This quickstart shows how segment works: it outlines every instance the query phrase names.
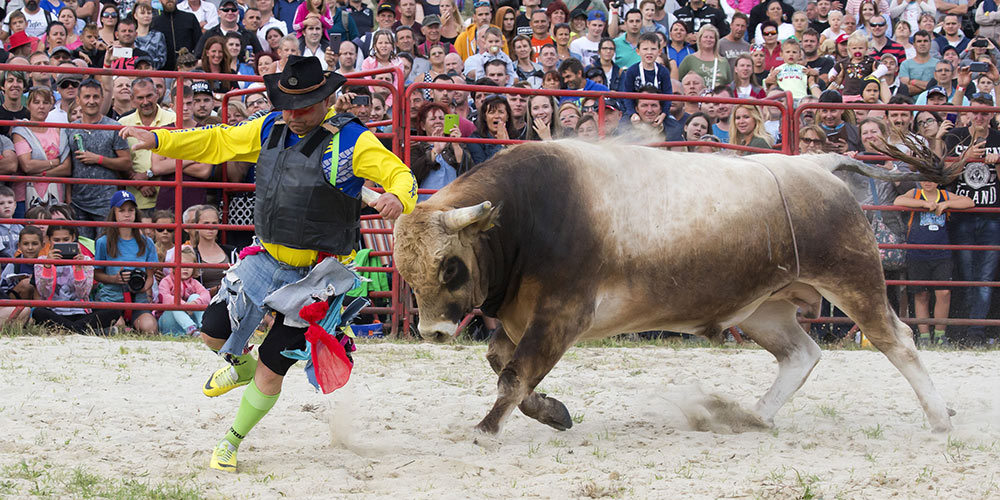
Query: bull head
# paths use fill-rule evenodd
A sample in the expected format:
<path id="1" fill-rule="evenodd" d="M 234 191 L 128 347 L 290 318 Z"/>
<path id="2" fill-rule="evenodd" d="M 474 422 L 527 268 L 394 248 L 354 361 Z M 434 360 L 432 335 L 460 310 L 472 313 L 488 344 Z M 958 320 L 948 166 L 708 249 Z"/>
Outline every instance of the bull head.
<path id="1" fill-rule="evenodd" d="M 481 233 L 489 229 L 498 215 L 499 208 L 487 201 L 476 205 L 439 211 L 430 205 L 419 205 L 412 213 L 400 217 L 395 226 L 394 256 L 396 267 L 415 292 L 420 310 L 419 332 L 422 338 L 441 342 L 450 339 L 464 316 L 484 301 L 487 287 L 480 269 L 477 252 Z"/>

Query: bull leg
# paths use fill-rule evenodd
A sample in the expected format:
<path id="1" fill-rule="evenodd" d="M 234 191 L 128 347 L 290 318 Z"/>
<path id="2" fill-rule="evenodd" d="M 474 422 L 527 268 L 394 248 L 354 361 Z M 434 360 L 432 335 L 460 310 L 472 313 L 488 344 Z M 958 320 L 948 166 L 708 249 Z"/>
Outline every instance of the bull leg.
<path id="1" fill-rule="evenodd" d="M 769 425 L 773 425 L 773 418 L 781 408 L 804 383 L 821 356 L 819 346 L 809 337 L 796 320 L 796 306 L 783 300 L 764 303 L 748 318 L 739 325 L 750 338 L 773 355 L 778 361 L 778 374 L 773 384 L 757 403 L 754 411 Z"/>
<path id="2" fill-rule="evenodd" d="M 888 304 L 885 294 L 885 289 L 876 287 L 877 294 L 866 294 L 853 291 L 840 293 L 836 291 L 820 290 L 831 302 L 845 312 L 849 318 L 855 322 L 875 347 L 881 351 L 902 374 L 913 388 L 933 430 L 937 432 L 945 432 L 951 430 L 950 412 L 940 394 L 935 388 L 927 371 L 919 359 L 918 352 L 913 341 L 911 329 L 901 321 Z"/>
<path id="3" fill-rule="evenodd" d="M 548 315 L 538 313 L 535 320 L 531 321 L 520 341 L 515 348 L 511 360 L 499 371 L 498 390 L 498 397 L 492 409 L 476 427 L 479 431 L 494 435 L 499 433 L 502 425 L 514 407 L 522 403 L 573 343 L 578 336 L 567 331 L 562 322 L 551 320 Z M 529 411 L 534 409 L 529 403 Z"/>
<path id="4" fill-rule="evenodd" d="M 522 400 L 518 407 L 525 415 L 558 430 L 566 430 L 572 427 L 573 421 L 566 407 L 559 401 L 544 394 L 532 391 L 527 397 Z M 489 343 L 487 359 L 495 373 L 499 376 L 503 369 L 513 357 L 516 348 L 501 325 L 495 332 Z"/>

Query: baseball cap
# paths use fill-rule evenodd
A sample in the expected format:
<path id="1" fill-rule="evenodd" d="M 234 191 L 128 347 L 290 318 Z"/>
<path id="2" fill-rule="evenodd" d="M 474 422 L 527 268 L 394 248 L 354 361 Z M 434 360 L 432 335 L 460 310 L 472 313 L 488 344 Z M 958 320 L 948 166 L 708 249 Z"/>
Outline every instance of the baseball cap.
<path id="1" fill-rule="evenodd" d="M 592 21 L 599 20 L 606 23 L 607 21 L 606 15 L 601 11 L 597 10 L 593 10 L 588 13 L 588 22 Z"/>
<path id="2" fill-rule="evenodd" d="M 122 190 L 116 192 L 111 199 L 111 207 L 116 208 L 122 206 L 126 202 L 131 202 L 136 203 L 135 196 L 130 192 L 126 190 Z"/>
<path id="3" fill-rule="evenodd" d="M 838 36 L 836 40 L 836 44 L 846 43 L 848 41 L 849 37 L 846 33 L 842 33 L 842 34 Z"/>
<path id="4" fill-rule="evenodd" d="M 65 74 L 60 74 L 55 77 L 57 85 L 62 83 L 62 82 L 67 80 L 71 81 L 82 82 L 84 75 L 80 74 L 75 74 L 63 73 Z"/>
<path id="5" fill-rule="evenodd" d="M 234 0 L 222 0 L 219 4 L 219 8 L 221 8 L 226 5 L 228 4 L 232 4 L 234 6 L 238 8 L 238 3 Z"/>
<path id="6" fill-rule="evenodd" d="M 395 13 L 395 9 L 393 5 L 390 3 L 382 3 L 378 5 L 376 13 L 380 13 L 384 11 L 390 11 L 394 13 Z"/>
<path id="7" fill-rule="evenodd" d="M 198 93 L 207 94 L 212 94 L 210 87 L 208 83 L 203 81 L 198 81 L 191 84 L 193 94 L 200 94 Z"/>
<path id="8" fill-rule="evenodd" d="M 425 15 L 421 24 L 423 26 L 441 25 L 440 16 L 431 14 L 432 15 Z"/>
<path id="9" fill-rule="evenodd" d="M 927 90 L 927 94 L 928 98 L 931 94 L 939 94 L 945 97 L 948 97 L 948 94 L 943 87 L 939 86 L 935 86 Z"/>
<path id="10" fill-rule="evenodd" d="M 605 98 L 605 108 L 611 108 L 617 111 L 621 112 L 625 109 L 619 99 L 615 98 Z"/>
<path id="11" fill-rule="evenodd" d="M 72 51 L 67 48 L 68 47 L 62 46 L 58 46 L 54 48 L 53 48 L 49 55 L 52 56 L 59 52 L 64 52 L 71 57 L 72 57 Z"/>

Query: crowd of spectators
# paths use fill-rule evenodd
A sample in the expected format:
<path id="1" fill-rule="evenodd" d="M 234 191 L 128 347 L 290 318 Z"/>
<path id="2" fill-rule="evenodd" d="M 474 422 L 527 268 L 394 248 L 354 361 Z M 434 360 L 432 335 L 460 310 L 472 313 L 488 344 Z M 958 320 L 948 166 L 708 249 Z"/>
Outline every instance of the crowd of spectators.
<path id="1" fill-rule="evenodd" d="M 813 110 L 802 112 L 797 150 L 871 154 L 880 140 L 902 146 L 908 133 L 942 156 L 971 150 L 987 161 L 968 163 L 962 176 L 941 192 L 969 198 L 978 207 L 1000 207 L 994 161 L 1000 158 L 1000 139 L 992 113 L 976 113 L 974 107 L 995 105 L 1000 26 L 996 2 L 989 0 L 503 0 L 386 0 L 376 4 L 363 0 L 145 0 L 16 0 L 7 2 L 1 33 L 0 63 L 260 75 L 280 72 L 290 54 L 318 57 L 324 69 L 345 73 L 398 66 L 406 83 L 476 84 L 490 91 L 425 89 L 411 93 L 406 123 L 417 136 L 543 141 L 576 136 L 590 140 L 639 132 L 666 141 L 697 141 L 698 146 L 674 146 L 673 150 L 748 154 L 747 148 L 770 150 L 783 144 L 780 109 L 765 102 L 887 103 L 956 105 L 955 113 Z M 4 71 L 0 83 L 0 120 L 32 120 L 32 126 L 0 126 L 0 173 L 89 179 L 174 180 L 175 162 L 149 152 L 134 152 L 111 130 L 46 127 L 45 123 L 165 126 L 203 126 L 221 123 L 221 94 L 261 84 L 214 79 L 185 79 L 179 94 L 175 78 L 138 78 Z M 173 221 L 173 188 L 17 182 L 0 192 L 0 213 L 19 218 L 40 215 L 88 221 Z M 81 241 L 80 258 L 109 258 L 136 250 L 127 260 L 170 261 L 176 245 L 169 231 L 51 227 L 37 235 L 32 226 L 3 225 L 0 229 L 3 256 L 53 256 L 53 241 Z M 142 290 L 122 296 L 131 272 L 83 265 L 55 273 L 12 264 L 3 275 L 30 275 L 32 287 L 7 279 L 4 292 L 20 296 L 156 301 L 173 295 L 175 279 L 149 267 Z M 412 146 L 411 166 L 421 188 L 436 189 L 499 152 L 506 145 L 423 141 Z M 915 226 L 934 226 L 955 243 L 1000 245 L 1000 217 L 983 214 L 954 214 L 943 224 L 887 212 L 887 224 L 905 240 Z M 404 108 L 384 86 L 350 87 L 352 112 L 365 122 L 385 122 Z M 954 262 L 955 279 L 993 281 L 1000 256 L 995 252 L 959 252 L 930 260 Z M 198 230 L 182 236 L 184 260 L 225 264 L 233 259 L 233 249 L 217 242 L 217 233 Z M 183 180 L 254 181 L 254 165 L 232 162 L 222 166 L 183 162 Z M 184 188 L 181 208 L 197 223 L 219 222 L 221 194 L 211 189 Z M 140 310 L 127 313 L 129 324 L 143 331 L 197 329 L 195 316 L 155 315 Z M 271 112 L 266 93 L 252 93 L 228 103 L 227 125 L 236 125 Z M 646 99 L 602 99 L 536 95 L 531 89 L 610 90 L 648 94 Z M 36 321 L 53 321 L 53 313 L 78 325 L 104 325 L 117 318 L 84 310 L 36 311 Z M 253 194 L 230 193 L 225 214 L 231 224 L 252 224 Z M 218 271 L 180 275 L 187 302 L 206 299 L 193 280 L 210 292 L 218 283 Z M 966 289 L 960 302 L 973 317 L 987 318 L 991 301 L 990 287 Z M 922 197 L 909 186 L 879 183 L 865 201 L 891 205 L 899 196 Z M 750 98 L 760 103 L 735 105 L 678 101 L 668 95 Z M 935 279 L 953 277 L 944 266 L 910 265 Z M 986 338 L 983 328 L 970 328 L 965 337 L 977 342 Z M 232 233 L 228 241 L 238 247 L 248 242 L 246 233 Z M 26 312 L 9 310 L 3 320 L 24 320 Z M 176 96 L 183 95 L 183 116 L 176 116 Z M 395 85 L 393 73 L 375 76 Z M 911 261 L 927 257 L 913 251 Z"/>

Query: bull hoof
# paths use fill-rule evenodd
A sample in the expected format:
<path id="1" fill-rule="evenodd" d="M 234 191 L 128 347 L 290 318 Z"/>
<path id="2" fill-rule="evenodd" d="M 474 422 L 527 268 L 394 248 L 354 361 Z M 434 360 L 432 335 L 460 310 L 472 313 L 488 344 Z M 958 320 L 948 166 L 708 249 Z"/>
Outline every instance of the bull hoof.
<path id="1" fill-rule="evenodd" d="M 523 401 L 519 407 L 524 414 L 536 420 L 557 430 L 564 431 L 572 428 L 573 424 L 572 418 L 564 404 L 554 398 L 550 398 L 541 393 L 534 393 Z"/>
<path id="2" fill-rule="evenodd" d="M 500 429 L 498 423 L 491 421 L 489 416 L 482 420 L 475 428 L 478 432 L 490 436 L 495 436 L 499 433 Z"/>
<path id="3" fill-rule="evenodd" d="M 957 414 L 956 410 L 955 410 L 951 408 L 947 408 L 948 415 L 952 417 L 956 415 Z"/>

